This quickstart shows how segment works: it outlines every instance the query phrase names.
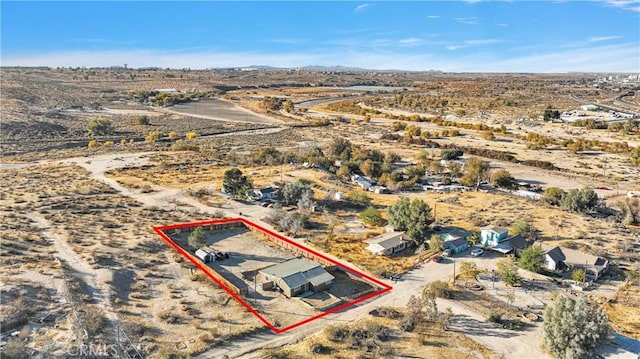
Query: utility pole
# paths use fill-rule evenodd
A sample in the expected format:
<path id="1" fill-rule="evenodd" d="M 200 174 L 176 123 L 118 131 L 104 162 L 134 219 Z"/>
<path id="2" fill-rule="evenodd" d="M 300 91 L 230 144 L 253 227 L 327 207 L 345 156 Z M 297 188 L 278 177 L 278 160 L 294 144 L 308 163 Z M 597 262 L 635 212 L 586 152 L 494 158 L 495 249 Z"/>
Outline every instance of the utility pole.
<path id="1" fill-rule="evenodd" d="M 455 285 L 456 276 L 455 272 L 456 274 L 455 269 L 455 263 L 457 262 L 453 261 L 453 284 Z"/>

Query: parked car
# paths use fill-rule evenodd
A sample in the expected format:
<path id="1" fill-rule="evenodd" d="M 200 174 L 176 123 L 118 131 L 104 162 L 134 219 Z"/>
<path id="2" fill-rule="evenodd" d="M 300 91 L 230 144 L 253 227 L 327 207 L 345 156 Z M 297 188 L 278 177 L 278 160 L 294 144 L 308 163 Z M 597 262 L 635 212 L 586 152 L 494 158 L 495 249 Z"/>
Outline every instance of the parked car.
<path id="1" fill-rule="evenodd" d="M 471 253 L 472 256 L 479 256 L 483 255 L 484 251 L 484 250 L 480 248 L 476 248 L 472 250 Z"/>
<path id="2" fill-rule="evenodd" d="M 442 261 L 444 257 L 437 255 L 433 257 L 432 256 L 431 261 L 438 263 Z"/>

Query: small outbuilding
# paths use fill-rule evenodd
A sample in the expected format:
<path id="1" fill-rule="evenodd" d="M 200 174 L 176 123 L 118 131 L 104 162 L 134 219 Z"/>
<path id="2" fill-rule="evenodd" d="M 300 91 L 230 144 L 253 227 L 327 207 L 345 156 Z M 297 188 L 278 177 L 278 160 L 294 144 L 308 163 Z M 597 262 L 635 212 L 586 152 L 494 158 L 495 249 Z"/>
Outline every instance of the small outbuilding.
<path id="1" fill-rule="evenodd" d="M 480 243 L 485 246 L 495 246 L 500 242 L 507 239 L 508 235 L 508 230 L 504 228 L 500 227 L 492 226 L 481 228 Z"/>
<path id="2" fill-rule="evenodd" d="M 447 241 L 445 241 L 444 244 L 445 249 L 450 249 L 452 253 L 458 254 L 464 251 L 468 248 L 468 243 L 466 239 L 460 238 L 458 238 L 453 240 Z"/>
<path id="3" fill-rule="evenodd" d="M 209 263 L 215 261 L 215 255 L 206 249 L 201 248 L 197 250 L 196 249 L 195 255 L 205 263 Z"/>

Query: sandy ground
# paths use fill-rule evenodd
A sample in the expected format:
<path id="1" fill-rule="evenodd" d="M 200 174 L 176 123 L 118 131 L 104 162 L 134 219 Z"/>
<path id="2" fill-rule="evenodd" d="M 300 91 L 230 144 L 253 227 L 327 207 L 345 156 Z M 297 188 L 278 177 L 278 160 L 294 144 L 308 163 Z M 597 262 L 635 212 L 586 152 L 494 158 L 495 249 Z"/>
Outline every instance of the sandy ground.
<path id="1" fill-rule="evenodd" d="M 231 102 L 219 99 L 204 100 L 176 105 L 171 107 L 163 108 L 165 112 L 212 120 L 238 122 L 245 122 L 263 124 L 281 124 L 282 121 L 263 115 L 251 111 L 243 108 Z"/>

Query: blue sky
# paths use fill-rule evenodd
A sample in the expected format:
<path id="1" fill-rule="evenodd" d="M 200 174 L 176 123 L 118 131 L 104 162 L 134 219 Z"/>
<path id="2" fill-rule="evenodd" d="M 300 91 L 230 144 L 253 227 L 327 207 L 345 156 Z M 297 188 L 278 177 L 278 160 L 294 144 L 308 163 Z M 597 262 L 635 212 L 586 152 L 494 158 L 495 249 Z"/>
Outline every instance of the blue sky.
<path id="1" fill-rule="evenodd" d="M 436 70 L 459 72 L 557 72 L 580 71 L 615 72 L 640 72 L 640 0 L 546 1 L 469 1 L 377 2 L 301 2 L 220 2 L 210 1 L 188 2 L 151 1 L 133 2 L 58 2 L 4 1 L 0 2 L 1 24 L 0 62 L 4 66 L 110 66 L 127 64 L 131 67 L 209 68 L 260 65 L 291 67 L 310 65 L 341 65 L 375 69 Z"/>

